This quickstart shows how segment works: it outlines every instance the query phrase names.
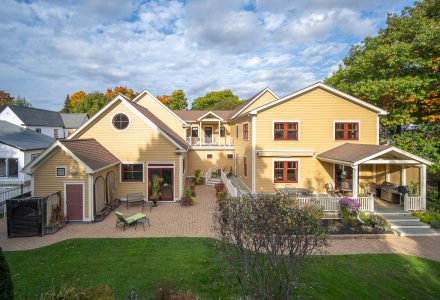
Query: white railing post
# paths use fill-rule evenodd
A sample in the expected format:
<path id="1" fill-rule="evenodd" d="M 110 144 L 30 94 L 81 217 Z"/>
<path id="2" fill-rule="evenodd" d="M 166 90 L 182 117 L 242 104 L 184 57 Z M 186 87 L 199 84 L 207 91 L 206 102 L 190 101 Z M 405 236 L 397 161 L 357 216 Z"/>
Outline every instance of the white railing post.
<path id="1" fill-rule="evenodd" d="M 211 172 L 212 174 L 211 169 L 208 169 L 208 170 L 205 175 L 205 178 L 206 182 L 205 182 L 206 184 L 211 177 Z"/>
<path id="2" fill-rule="evenodd" d="M 369 196 L 369 211 L 374 212 L 374 197 L 371 193 Z"/>
<path id="3" fill-rule="evenodd" d="M 410 204 L 409 202 L 410 200 L 408 194 L 405 194 L 404 197 L 404 211 L 409 211 L 410 207 L 409 208 Z"/>

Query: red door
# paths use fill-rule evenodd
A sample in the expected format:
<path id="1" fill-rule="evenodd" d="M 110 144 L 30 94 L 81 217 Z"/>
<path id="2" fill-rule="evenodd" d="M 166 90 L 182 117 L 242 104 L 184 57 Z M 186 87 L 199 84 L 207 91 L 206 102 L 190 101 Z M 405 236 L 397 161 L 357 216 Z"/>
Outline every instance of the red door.
<path id="1" fill-rule="evenodd" d="M 66 198 L 67 220 L 70 221 L 83 221 L 83 184 L 66 184 Z"/>
<path id="2" fill-rule="evenodd" d="M 157 175 L 162 179 L 161 184 L 161 195 L 160 200 L 163 201 L 172 201 L 174 198 L 174 189 L 173 185 L 174 183 L 173 179 L 174 173 L 174 169 L 172 168 L 168 168 L 164 167 L 166 168 L 149 168 L 148 171 L 148 176 L 149 180 L 148 189 L 149 199 L 151 202 L 151 191 L 152 179 L 153 175 Z"/>

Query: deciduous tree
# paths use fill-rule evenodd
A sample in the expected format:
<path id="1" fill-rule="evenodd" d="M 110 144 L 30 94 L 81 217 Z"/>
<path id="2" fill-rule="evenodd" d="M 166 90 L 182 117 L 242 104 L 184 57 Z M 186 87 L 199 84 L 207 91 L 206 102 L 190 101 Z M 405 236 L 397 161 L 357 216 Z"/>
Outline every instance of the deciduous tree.
<path id="1" fill-rule="evenodd" d="M 14 99 L 11 104 L 13 104 L 19 106 L 28 107 L 32 107 L 32 104 L 29 102 L 23 97 L 17 96 L 18 97 Z"/>
<path id="2" fill-rule="evenodd" d="M 69 99 L 70 99 L 70 107 L 74 107 L 80 102 L 81 102 L 86 95 L 87 94 L 83 91 L 81 90 L 72 94 Z"/>
<path id="3" fill-rule="evenodd" d="M 133 92 L 133 90 L 125 86 L 117 86 L 113 88 L 114 89 L 108 88 L 106 91 L 105 95 L 108 99 L 110 101 L 114 98 L 119 94 L 121 94 L 129 98 L 129 99 L 133 99 L 137 94 L 138 93 Z"/>
<path id="4" fill-rule="evenodd" d="M 188 105 L 187 100 L 187 99 L 183 90 L 181 89 L 180 89 L 172 92 L 171 99 L 168 103 L 167 105 L 170 109 L 175 110 L 182 110 L 186 109 Z"/>
<path id="5" fill-rule="evenodd" d="M 73 108 L 73 112 L 78 113 L 87 113 L 89 117 L 93 116 L 99 110 L 108 103 L 108 99 L 103 93 L 99 92 L 95 92 L 88 94 L 78 103 Z"/>
<path id="6" fill-rule="evenodd" d="M 232 104 L 235 107 L 243 103 L 239 99 L 237 95 L 233 94 L 231 90 L 227 89 L 228 90 L 209 92 L 203 96 L 197 98 L 193 101 L 191 109 L 194 110 L 213 110 L 216 105 L 219 105 L 216 107 L 222 107 L 222 104 L 218 104 L 224 102 L 224 106 L 230 107 Z"/>
<path id="7" fill-rule="evenodd" d="M 168 106 L 168 104 L 171 100 L 171 97 L 168 95 L 162 95 L 160 96 L 156 96 L 156 98 L 164 104 Z"/>
<path id="8" fill-rule="evenodd" d="M 413 123 L 440 123 L 440 4 L 439 0 L 423 0 L 415 3 L 414 7 L 406 7 L 400 15 L 394 14 L 388 15 L 386 28 L 379 31 L 377 37 L 368 37 L 360 45 L 354 45 L 338 70 L 331 76 L 325 80 L 326 83 L 361 99 L 388 110 L 390 114 L 382 119 L 383 124 L 394 132 L 402 125 Z"/>
<path id="9" fill-rule="evenodd" d="M 0 90 L 0 107 L 6 104 L 10 104 L 14 99 L 10 94 L 2 90 Z"/>

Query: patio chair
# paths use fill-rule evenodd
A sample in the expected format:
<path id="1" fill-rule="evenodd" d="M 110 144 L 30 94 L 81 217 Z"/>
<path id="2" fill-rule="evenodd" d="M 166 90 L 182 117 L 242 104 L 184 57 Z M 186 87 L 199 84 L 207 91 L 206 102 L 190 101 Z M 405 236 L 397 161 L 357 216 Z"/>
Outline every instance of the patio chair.
<path id="1" fill-rule="evenodd" d="M 327 193 L 328 194 L 332 196 L 333 196 L 335 195 L 335 191 L 332 183 L 329 182 L 325 184 L 325 188 Z"/>
<path id="2" fill-rule="evenodd" d="M 142 223 L 143 224 L 143 228 L 145 231 L 145 222 L 147 222 L 149 227 L 150 226 L 150 222 L 148 217 L 144 214 L 138 213 L 129 217 L 127 217 L 123 214 L 119 212 L 115 212 L 117 219 L 116 223 L 116 227 L 120 224 L 124 225 L 123 226 L 124 231 L 125 231 L 125 227 L 127 227 L 133 224 L 135 225 L 135 231 L 138 223 Z"/>

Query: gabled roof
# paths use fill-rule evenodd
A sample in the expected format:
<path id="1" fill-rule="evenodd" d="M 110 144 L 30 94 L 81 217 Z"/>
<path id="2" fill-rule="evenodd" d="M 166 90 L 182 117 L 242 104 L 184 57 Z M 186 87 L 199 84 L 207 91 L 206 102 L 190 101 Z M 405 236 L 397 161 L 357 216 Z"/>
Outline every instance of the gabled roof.
<path id="1" fill-rule="evenodd" d="M 112 166 L 119 163 L 119 159 L 114 156 L 111 152 L 94 139 L 81 139 L 77 140 L 60 140 L 60 143 L 66 147 L 72 153 L 79 159 L 88 167 L 92 170 L 95 171 L 108 167 Z"/>
<path id="2" fill-rule="evenodd" d="M 78 128 L 89 119 L 86 113 L 60 113 L 61 117 L 63 121 L 65 129 L 66 128 L 72 129 L 76 129 Z"/>
<path id="3" fill-rule="evenodd" d="M 317 156 L 321 160 L 344 164 L 357 165 L 389 153 L 393 152 L 400 156 L 409 158 L 416 161 L 424 164 L 431 165 L 431 162 L 418 156 L 405 151 L 390 145 L 357 144 L 351 143 L 346 143 L 329 150 L 322 153 Z"/>
<path id="4" fill-rule="evenodd" d="M 188 151 L 189 144 L 169 127 L 146 108 L 138 104 L 131 101 L 127 98 L 122 95 L 117 95 L 113 100 L 108 103 L 84 124 L 68 137 L 69 140 L 73 139 L 86 129 L 91 124 L 96 120 L 97 120 L 110 109 L 112 108 L 117 101 L 121 101 L 126 107 L 130 109 L 148 124 L 162 134 L 172 143 L 180 150 Z"/>
<path id="5" fill-rule="evenodd" d="M 255 114 L 262 110 L 264 110 L 284 102 L 292 99 L 308 92 L 314 89 L 319 88 L 334 94 L 349 101 L 364 107 L 381 115 L 385 115 L 389 113 L 388 112 L 378 107 L 366 102 L 352 96 L 336 89 L 325 84 L 321 82 L 318 82 L 314 84 L 295 92 L 267 104 L 259 107 L 255 109 L 250 112 L 251 114 Z"/>
<path id="6" fill-rule="evenodd" d="M 12 105 L 4 105 L 0 111 L 1 112 L 8 106 L 26 126 L 38 126 L 59 127 L 64 127 L 64 124 L 59 112 L 36 108 L 31 107 L 27 107 Z"/>
<path id="7" fill-rule="evenodd" d="M 247 100 L 245 101 L 234 110 L 234 112 L 230 117 L 231 119 L 237 116 L 248 107 L 262 96 L 265 92 L 269 92 L 270 93 L 277 99 L 280 97 L 269 88 L 267 87 L 262 90 Z"/>
<path id="8" fill-rule="evenodd" d="M 38 166 L 52 155 L 58 147 L 63 150 L 70 156 L 85 167 L 87 173 L 94 173 L 101 170 L 115 165 L 121 162 L 114 155 L 98 142 L 94 139 L 80 139 L 76 140 L 58 140 L 53 143 L 36 158 L 25 166 L 22 171 L 28 173 L 32 173 L 34 168 Z"/>
<path id="9" fill-rule="evenodd" d="M 126 102 L 131 105 L 137 109 L 140 112 L 148 119 L 156 125 L 162 131 L 176 143 L 182 148 L 187 151 L 189 147 L 189 144 L 174 131 L 151 112 L 146 108 L 136 103 L 130 101 Z"/>
<path id="10" fill-rule="evenodd" d="M 194 122 L 198 120 L 201 117 L 205 115 L 210 112 L 225 120 L 228 119 L 229 115 L 233 112 L 235 111 L 231 110 L 210 110 L 212 111 L 204 110 L 174 110 L 173 112 L 181 118 L 187 122 Z"/>
<path id="11" fill-rule="evenodd" d="M 137 103 L 142 97 L 142 96 L 147 94 L 148 95 L 166 110 L 168 111 L 180 121 L 185 125 L 188 125 L 181 117 L 172 110 L 165 105 L 150 92 L 149 91 L 145 89 L 137 96 L 132 100 L 132 102 Z"/>
<path id="12" fill-rule="evenodd" d="M 54 142 L 54 139 L 46 135 L 41 134 L 36 132 L 5 121 L 0 121 L 0 143 L 2 143 L 21 150 L 29 150 L 44 149 Z"/>

